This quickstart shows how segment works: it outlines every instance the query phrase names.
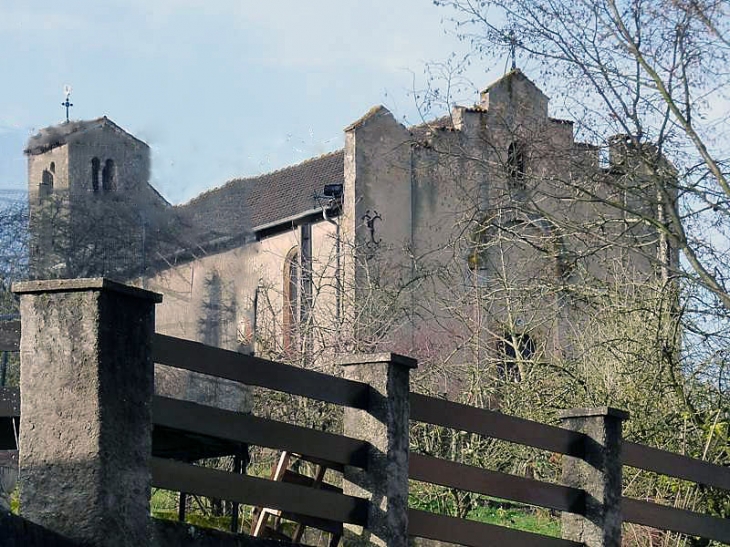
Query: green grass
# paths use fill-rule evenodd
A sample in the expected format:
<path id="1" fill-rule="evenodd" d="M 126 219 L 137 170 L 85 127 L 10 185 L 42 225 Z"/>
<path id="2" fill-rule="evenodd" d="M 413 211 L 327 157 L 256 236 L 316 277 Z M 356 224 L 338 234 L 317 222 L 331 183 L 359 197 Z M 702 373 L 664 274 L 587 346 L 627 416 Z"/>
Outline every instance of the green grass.
<path id="1" fill-rule="evenodd" d="M 150 508 L 151 516 L 158 519 L 176 521 L 178 520 L 178 513 L 179 493 L 160 489 L 154 489 L 150 501 Z M 215 529 L 227 532 L 230 532 L 231 522 L 231 516 L 217 516 L 210 514 L 208 510 L 201 510 L 194 501 L 192 504 L 189 499 L 188 509 L 186 512 L 185 522 L 196 526 Z M 248 530 L 250 526 L 249 518 L 250 508 L 243 507 L 240 513 L 243 523 L 243 530 Z"/>
<path id="2" fill-rule="evenodd" d="M 561 528 L 560 517 L 552 514 L 549 510 L 515 503 L 487 496 L 478 496 L 466 517 L 471 520 L 554 537 L 561 537 Z M 453 516 L 457 514 L 454 499 L 444 488 L 431 485 L 425 487 L 413 481 L 409 498 L 409 505 L 414 508 L 435 513 Z"/>
<path id="3" fill-rule="evenodd" d="M 18 516 L 20 508 L 20 492 L 17 487 L 10 493 L 10 512 Z"/>
<path id="4" fill-rule="evenodd" d="M 480 507 L 474 509 L 469 513 L 468 518 L 476 521 L 508 527 L 554 537 L 561 537 L 560 519 L 551 515 L 549 511 L 545 510 L 522 507 L 504 507 L 500 504 Z"/>
<path id="5" fill-rule="evenodd" d="M 207 528 L 211 528 L 227 532 L 230 532 L 231 520 L 230 516 L 220 516 L 204 515 L 200 513 L 192 512 L 186 513 L 186 524 Z M 177 510 L 157 510 L 152 512 L 153 517 L 158 519 L 176 521 L 178 520 L 178 514 Z"/>

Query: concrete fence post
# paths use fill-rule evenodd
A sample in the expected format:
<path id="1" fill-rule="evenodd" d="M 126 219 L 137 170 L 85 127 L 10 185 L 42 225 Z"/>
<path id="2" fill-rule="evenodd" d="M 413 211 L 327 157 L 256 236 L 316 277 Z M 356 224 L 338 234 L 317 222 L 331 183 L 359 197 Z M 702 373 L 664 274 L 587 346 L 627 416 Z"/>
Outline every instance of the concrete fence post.
<path id="1" fill-rule="evenodd" d="M 20 509 L 23 517 L 81 544 L 108 547 L 149 544 L 149 515 L 151 436 L 150 406 L 153 393 L 153 366 L 151 355 L 155 304 L 161 301 L 160 295 L 100 278 L 26 282 L 13 285 L 13 289 L 20 297 L 22 329 L 21 344 L 21 409 L 19 459 Z"/>
<path id="2" fill-rule="evenodd" d="M 410 358 L 390 353 L 344 356 L 339 359 L 339 364 L 345 366 L 345 378 L 366 383 L 371 387 L 368 411 L 346 408 L 344 414 L 344 435 L 367 441 L 374 447 L 368 459 L 367 471 L 349 466 L 345 468 L 343 490 L 346 494 L 370 499 L 367 530 L 349 526 L 346 538 L 347 544 L 404 547 L 408 544 L 408 463 L 410 406 L 409 397 L 409 370 L 416 368 L 417 362 Z"/>
<path id="3" fill-rule="evenodd" d="M 585 515 L 562 514 L 562 538 L 584 543 L 586 547 L 621 547 L 621 518 L 622 478 L 621 448 L 622 440 L 622 422 L 630 417 L 627 412 L 608 407 L 587 409 L 576 409 L 565 411 L 560 416 L 563 427 L 586 435 L 583 458 L 565 456 L 563 460 L 563 483 L 567 486 L 582 489 L 586 494 Z"/>

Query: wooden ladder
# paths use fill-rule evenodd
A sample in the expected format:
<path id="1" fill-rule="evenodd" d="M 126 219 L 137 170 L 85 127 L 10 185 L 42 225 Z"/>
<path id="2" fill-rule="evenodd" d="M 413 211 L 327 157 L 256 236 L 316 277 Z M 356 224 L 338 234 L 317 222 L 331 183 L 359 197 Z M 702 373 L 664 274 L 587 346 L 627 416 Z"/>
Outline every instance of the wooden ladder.
<path id="1" fill-rule="evenodd" d="M 252 517 L 251 536 L 256 537 L 265 537 L 299 543 L 307 527 L 320 530 L 330 534 L 329 547 L 337 547 L 342 536 L 343 530 L 342 523 L 325 519 L 298 514 L 265 507 L 254 507 Z M 327 469 L 342 470 L 342 466 L 338 464 L 289 452 L 283 451 L 280 456 L 277 463 L 272 467 L 271 480 L 289 483 L 342 493 L 342 489 L 324 482 Z M 291 467 L 297 460 L 306 461 L 315 465 L 315 474 L 314 478 L 293 471 Z M 291 537 L 285 535 L 281 530 L 281 519 L 295 522 L 296 526 Z"/>

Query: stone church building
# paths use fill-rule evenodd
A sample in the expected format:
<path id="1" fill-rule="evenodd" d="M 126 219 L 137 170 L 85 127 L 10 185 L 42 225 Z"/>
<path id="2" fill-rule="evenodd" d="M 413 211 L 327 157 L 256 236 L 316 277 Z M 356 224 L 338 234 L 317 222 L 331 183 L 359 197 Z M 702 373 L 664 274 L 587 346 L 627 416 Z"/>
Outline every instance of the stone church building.
<path id="1" fill-rule="evenodd" d="M 656 259 L 667 251 L 655 233 L 584 195 L 613 197 L 610 182 L 634 169 L 625 139 L 613 139 L 608 162 L 600 161 L 598 147 L 574 141 L 573 122 L 549 117 L 547 97 L 519 70 L 513 70 L 484 90 L 476 106 L 456 106 L 449 115 L 411 127 L 402 126 L 385 107 L 378 106 L 344 129 L 344 148 L 265 175 L 232 180 L 181 205 L 171 205 L 149 184 L 150 148 L 105 117 L 91 121 L 69 122 L 42 130 L 27 143 L 33 275 L 39 277 L 108 275 L 164 294 L 157 311 L 157 331 L 226 348 L 323 368 L 336 351 L 387 349 L 419 357 L 423 376 L 447 392 L 458 389 L 461 366 L 495 362 L 494 378 L 519 379 L 522 359 L 565 355 L 585 313 L 574 287 L 604 284 L 625 276 L 648 280 L 657 276 Z M 169 391 L 206 391 L 181 378 L 169 380 Z M 620 200 L 641 200 L 641 191 L 622 192 Z M 607 244 L 618 233 L 626 245 Z M 428 368 L 437 361 L 450 366 Z"/>

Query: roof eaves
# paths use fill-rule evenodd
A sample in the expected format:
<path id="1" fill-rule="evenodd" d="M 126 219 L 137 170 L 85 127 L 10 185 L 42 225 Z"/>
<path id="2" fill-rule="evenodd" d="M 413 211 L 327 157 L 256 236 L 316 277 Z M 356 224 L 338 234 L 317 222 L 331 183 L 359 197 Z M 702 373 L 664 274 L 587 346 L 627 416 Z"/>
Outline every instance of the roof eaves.
<path id="1" fill-rule="evenodd" d="M 562 119 L 550 117 L 547 119 L 551 122 L 560 124 L 573 125 L 575 121 L 564 119 Z"/>
<path id="2" fill-rule="evenodd" d="M 256 233 L 271 229 L 278 226 L 295 223 L 297 221 L 310 216 L 314 214 L 318 214 L 325 210 L 325 207 L 316 207 L 285 218 L 280 219 L 254 227 L 252 232 Z"/>

